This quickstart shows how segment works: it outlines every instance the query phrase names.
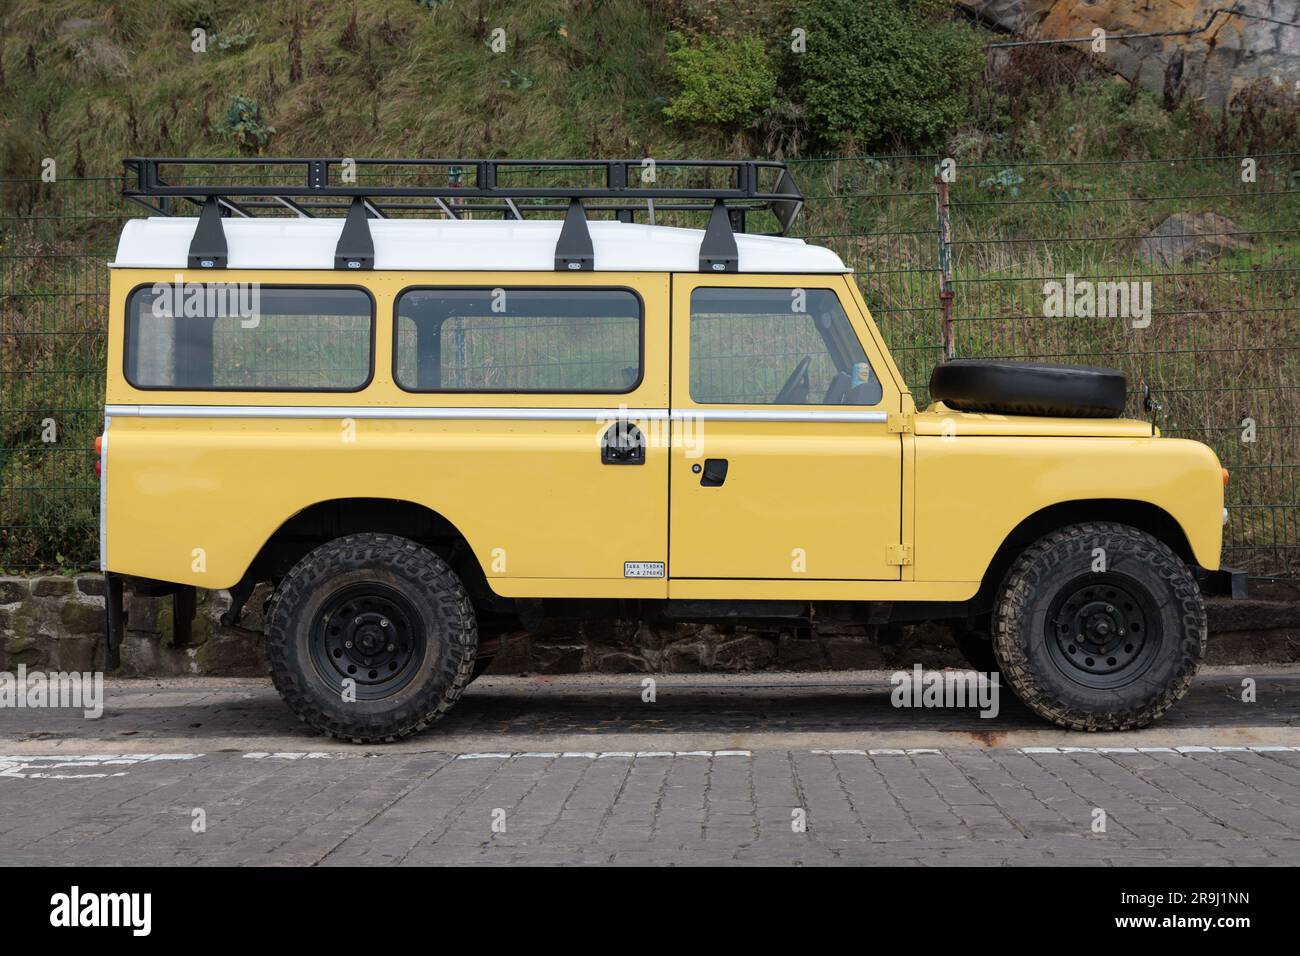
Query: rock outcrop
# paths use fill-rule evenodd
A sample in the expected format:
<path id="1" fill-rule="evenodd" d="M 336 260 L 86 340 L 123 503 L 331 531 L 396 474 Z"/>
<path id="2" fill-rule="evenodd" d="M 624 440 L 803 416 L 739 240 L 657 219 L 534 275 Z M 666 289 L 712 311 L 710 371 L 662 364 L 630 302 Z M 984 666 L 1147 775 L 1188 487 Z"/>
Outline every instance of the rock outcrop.
<path id="1" fill-rule="evenodd" d="M 1292 90 L 1300 79 L 1300 0 L 1239 0 L 1231 4 L 1213 0 L 957 0 L 957 6 L 989 25 L 1027 39 L 1090 38 L 1097 27 L 1107 32 L 1106 51 L 1093 54 L 1109 69 L 1156 92 L 1168 92 L 1175 100 L 1187 97 L 1201 98 L 1211 106 L 1224 106 L 1236 92 L 1257 81 L 1269 78 Z M 1117 35 L 1175 33 L 1180 35 L 1119 40 Z M 1074 49 L 1090 51 L 1090 44 L 1075 44 Z"/>
<path id="2" fill-rule="evenodd" d="M 1140 249 L 1142 259 L 1147 262 L 1164 266 L 1174 266 L 1188 262 L 1209 262 L 1228 251 L 1247 248 L 1251 245 L 1249 235 L 1233 222 L 1212 212 L 1174 214 L 1167 217 L 1142 239 Z"/>

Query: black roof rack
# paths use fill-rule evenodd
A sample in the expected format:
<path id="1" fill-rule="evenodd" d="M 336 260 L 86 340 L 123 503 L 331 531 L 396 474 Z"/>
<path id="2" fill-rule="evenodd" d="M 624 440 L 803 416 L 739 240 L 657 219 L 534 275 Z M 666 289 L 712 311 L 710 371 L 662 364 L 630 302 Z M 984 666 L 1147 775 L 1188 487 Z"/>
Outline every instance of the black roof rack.
<path id="1" fill-rule="evenodd" d="M 347 217 L 336 251 L 336 269 L 373 269 L 374 249 L 367 220 L 405 214 L 436 215 L 455 219 L 482 213 L 517 220 L 533 214 L 565 214 L 554 263 L 557 270 L 590 270 L 595 265 L 586 216 L 608 214 L 623 222 L 636 222 L 638 215 L 653 224 L 658 213 L 710 212 L 709 223 L 700 253 L 700 271 L 736 271 L 738 259 L 734 232 L 744 232 L 750 212 L 771 212 L 783 235 L 798 214 L 804 198 L 784 164 L 776 161 L 686 160 L 567 160 L 559 161 L 224 157 L 220 158 L 125 158 L 124 197 L 162 215 L 201 213 L 188 258 L 191 268 L 224 268 L 227 249 L 221 218 L 231 216 L 283 215 Z M 249 172 L 225 182 L 207 172 L 214 167 L 242 167 Z M 536 181 L 574 176 L 585 181 L 540 185 Z M 185 179 L 197 166 L 203 176 Z M 685 185 L 657 185 L 684 179 Z"/>

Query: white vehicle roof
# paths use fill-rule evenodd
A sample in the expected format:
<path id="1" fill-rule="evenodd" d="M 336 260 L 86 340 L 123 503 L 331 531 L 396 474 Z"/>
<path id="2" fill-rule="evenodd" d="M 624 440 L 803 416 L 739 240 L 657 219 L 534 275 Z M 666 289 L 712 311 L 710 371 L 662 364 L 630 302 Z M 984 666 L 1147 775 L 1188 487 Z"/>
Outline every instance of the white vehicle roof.
<path id="1" fill-rule="evenodd" d="M 445 271 L 554 271 L 556 246 L 562 224 L 560 220 L 430 220 L 393 218 L 368 221 L 375 252 L 374 270 Z M 228 246 L 228 269 L 335 269 L 335 252 L 345 221 L 341 218 L 231 218 L 221 220 Z M 588 225 L 594 249 L 595 271 L 652 272 L 698 272 L 703 230 L 593 219 Z M 152 217 L 127 221 L 111 267 L 185 269 L 198 218 Z M 792 238 L 743 234 L 736 234 L 739 273 L 845 273 L 850 271 L 833 251 Z"/>

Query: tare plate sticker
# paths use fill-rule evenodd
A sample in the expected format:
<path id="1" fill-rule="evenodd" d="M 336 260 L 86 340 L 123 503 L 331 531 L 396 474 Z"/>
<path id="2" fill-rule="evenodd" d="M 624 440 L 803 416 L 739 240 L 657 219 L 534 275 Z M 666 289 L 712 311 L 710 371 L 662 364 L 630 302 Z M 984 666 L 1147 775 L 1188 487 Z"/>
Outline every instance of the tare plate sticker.
<path id="1" fill-rule="evenodd" d="M 665 562 L 644 562 L 630 561 L 624 563 L 624 578 L 665 578 Z"/>

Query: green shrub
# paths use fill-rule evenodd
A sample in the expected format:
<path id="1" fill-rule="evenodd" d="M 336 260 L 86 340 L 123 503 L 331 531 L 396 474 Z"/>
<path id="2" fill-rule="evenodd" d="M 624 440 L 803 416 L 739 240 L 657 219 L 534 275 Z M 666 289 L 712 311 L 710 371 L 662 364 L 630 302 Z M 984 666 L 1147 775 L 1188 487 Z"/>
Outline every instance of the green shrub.
<path id="1" fill-rule="evenodd" d="M 675 78 L 681 89 L 664 110 L 666 117 L 677 122 L 719 125 L 746 123 L 771 103 L 776 84 L 776 75 L 761 39 L 755 36 L 743 36 L 711 38 L 702 36 L 689 43 L 683 43 L 669 53 L 669 60 Z"/>
<path id="2" fill-rule="evenodd" d="M 806 0 L 793 22 L 806 30 L 806 52 L 789 55 L 795 98 L 804 104 L 813 142 L 836 148 L 850 142 L 860 146 L 888 144 L 931 145 L 953 130 L 963 117 L 984 69 L 981 36 L 967 24 L 951 21 L 950 4 L 927 0 Z"/>
<path id="3" fill-rule="evenodd" d="M 262 154 L 265 150 L 276 131 L 275 128 L 263 122 L 260 107 L 256 101 L 243 96 L 236 96 L 230 101 L 225 120 L 227 131 L 241 151 L 246 154 Z"/>
<path id="4" fill-rule="evenodd" d="M 255 37 L 255 31 L 250 31 L 246 33 L 226 32 L 214 33 L 209 36 L 209 49 L 215 49 L 222 52 L 241 51 L 248 47 Z"/>

